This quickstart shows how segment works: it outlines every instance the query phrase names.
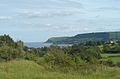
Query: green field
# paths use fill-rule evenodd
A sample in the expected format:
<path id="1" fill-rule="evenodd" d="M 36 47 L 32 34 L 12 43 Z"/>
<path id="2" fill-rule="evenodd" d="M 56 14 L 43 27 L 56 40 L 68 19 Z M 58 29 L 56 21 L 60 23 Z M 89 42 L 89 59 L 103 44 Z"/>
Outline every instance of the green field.
<path id="1" fill-rule="evenodd" d="M 101 56 L 107 57 L 112 56 L 120 56 L 120 54 L 101 54 Z"/>
<path id="2" fill-rule="evenodd" d="M 118 68 L 107 68 L 103 71 L 98 71 L 92 74 L 82 75 L 78 73 L 66 73 L 54 72 L 46 70 L 44 67 L 37 64 L 31 61 L 19 60 L 21 61 L 13 61 L 0 63 L 0 79 L 120 79 L 120 69 Z"/>
<path id="3" fill-rule="evenodd" d="M 102 57 L 105 57 L 104 60 L 108 60 L 108 59 L 113 61 L 115 63 L 120 62 L 120 54 L 101 54 Z"/>
<path id="4" fill-rule="evenodd" d="M 113 58 L 109 58 L 114 62 L 116 62 L 114 63 L 120 62 L 120 57 L 111 57 Z"/>

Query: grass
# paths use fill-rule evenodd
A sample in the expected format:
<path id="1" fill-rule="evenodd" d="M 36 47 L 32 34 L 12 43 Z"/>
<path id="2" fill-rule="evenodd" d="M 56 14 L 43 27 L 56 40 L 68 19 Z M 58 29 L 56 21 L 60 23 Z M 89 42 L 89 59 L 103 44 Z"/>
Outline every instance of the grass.
<path id="1" fill-rule="evenodd" d="M 105 57 L 116 56 L 120 56 L 120 54 L 101 54 L 101 56 Z"/>
<path id="2" fill-rule="evenodd" d="M 120 57 L 111 57 L 113 58 L 109 58 L 114 62 L 116 62 L 114 63 L 120 62 Z"/>
<path id="3" fill-rule="evenodd" d="M 103 60 L 108 60 L 109 59 L 113 61 L 115 63 L 120 62 L 120 54 L 101 54 L 103 58 L 104 57 L 106 58 Z"/>
<path id="4" fill-rule="evenodd" d="M 13 61 L 0 63 L 0 79 L 120 79 L 120 69 L 118 68 L 107 68 L 103 71 L 98 72 L 100 71 L 98 71 L 92 74 L 82 75 L 79 73 L 66 73 L 54 72 L 46 70 L 44 67 L 37 64 L 31 61 L 20 60 L 18 61 Z"/>
<path id="5" fill-rule="evenodd" d="M 120 62 L 120 57 L 109 57 L 111 58 L 107 58 L 103 60 L 110 60 L 114 62 L 115 63 L 116 63 Z"/>

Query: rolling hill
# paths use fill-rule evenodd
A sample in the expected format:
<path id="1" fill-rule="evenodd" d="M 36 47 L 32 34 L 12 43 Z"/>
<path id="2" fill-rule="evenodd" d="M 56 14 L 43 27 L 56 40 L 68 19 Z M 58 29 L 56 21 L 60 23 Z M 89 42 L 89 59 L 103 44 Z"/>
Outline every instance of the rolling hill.
<path id="1" fill-rule="evenodd" d="M 120 40 L 120 32 L 100 32 L 96 33 L 90 33 L 80 34 L 70 37 L 54 37 L 47 40 L 46 43 L 60 44 L 74 44 L 83 43 L 89 41 L 105 41 L 106 42 L 112 40 Z"/>

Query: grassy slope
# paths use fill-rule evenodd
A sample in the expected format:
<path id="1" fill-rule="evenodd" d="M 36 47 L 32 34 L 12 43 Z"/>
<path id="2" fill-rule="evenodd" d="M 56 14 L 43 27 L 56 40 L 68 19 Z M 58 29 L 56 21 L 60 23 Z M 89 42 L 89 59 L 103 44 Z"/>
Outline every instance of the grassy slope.
<path id="1" fill-rule="evenodd" d="M 120 62 L 120 54 L 100 54 L 104 57 L 106 57 L 104 60 L 110 59 L 111 60 L 115 63 Z"/>
<path id="2" fill-rule="evenodd" d="M 100 54 L 103 56 L 120 56 L 120 54 Z"/>
<path id="3" fill-rule="evenodd" d="M 110 68 L 103 72 L 97 72 L 91 75 L 87 75 L 73 74 L 68 73 L 66 74 L 55 72 L 50 72 L 44 69 L 44 67 L 40 66 L 35 63 L 34 62 L 21 60 L 22 61 L 16 61 L 6 62 L 0 63 L 0 79 L 120 79 L 119 73 L 120 75 L 120 69 L 118 68 Z"/>

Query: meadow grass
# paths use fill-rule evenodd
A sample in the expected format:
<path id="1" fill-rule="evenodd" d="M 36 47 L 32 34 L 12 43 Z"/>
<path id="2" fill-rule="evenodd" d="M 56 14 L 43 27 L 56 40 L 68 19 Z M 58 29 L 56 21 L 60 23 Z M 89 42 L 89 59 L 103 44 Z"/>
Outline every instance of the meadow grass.
<path id="1" fill-rule="evenodd" d="M 106 57 L 104 58 L 102 59 L 104 60 L 110 60 L 114 62 L 115 63 L 120 62 L 120 54 L 101 54 L 102 57 Z"/>
<path id="2" fill-rule="evenodd" d="M 114 62 L 115 63 L 116 63 L 120 62 L 120 57 L 113 57 L 109 58 L 106 58 Z"/>
<path id="3" fill-rule="evenodd" d="M 120 56 L 120 54 L 101 54 L 101 56 L 105 57 L 114 56 Z"/>
<path id="4" fill-rule="evenodd" d="M 79 73 L 69 73 L 55 72 L 49 71 L 44 68 L 44 67 L 37 64 L 31 61 L 20 60 L 18 61 L 13 61 L 0 63 L 0 79 L 120 79 L 120 69 L 118 68 L 107 68 L 103 71 L 98 71 L 92 74 L 83 75 Z"/>

